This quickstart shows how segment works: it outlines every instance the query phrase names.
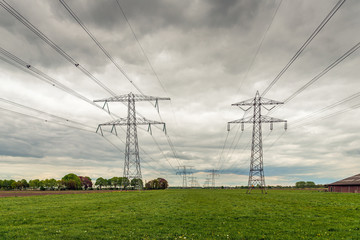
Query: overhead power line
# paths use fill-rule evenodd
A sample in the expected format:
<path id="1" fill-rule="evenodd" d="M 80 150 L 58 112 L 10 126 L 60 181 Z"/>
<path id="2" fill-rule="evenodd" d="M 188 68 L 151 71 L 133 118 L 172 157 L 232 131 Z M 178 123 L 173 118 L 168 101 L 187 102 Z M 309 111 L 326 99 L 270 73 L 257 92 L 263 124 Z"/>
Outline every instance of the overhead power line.
<path id="1" fill-rule="evenodd" d="M 125 13 L 125 12 L 121 6 L 121 5 L 119 1 L 120 0 L 116 0 L 117 4 L 118 5 L 121 12 L 129 27 L 140 49 L 146 60 L 154 75 L 160 84 L 160 85 L 166 94 L 168 94 L 158 75 L 155 70 L 148 57 L 137 36 L 134 31 L 132 26 L 129 21 Z"/>
<path id="2" fill-rule="evenodd" d="M 38 113 L 42 115 L 49 116 L 47 117 L 53 118 L 66 123 L 69 123 L 85 127 L 91 129 L 95 128 L 93 126 L 89 126 L 72 120 L 54 115 L 37 109 L 26 106 L 22 104 L 17 103 L 9 100 L 8 99 L 0 98 L 0 101 L 14 106 L 17 107 L 31 111 Z"/>
<path id="3" fill-rule="evenodd" d="M 249 65 L 245 75 L 243 79 L 241 81 L 239 85 L 239 88 L 238 93 L 244 81 L 246 81 L 248 75 L 257 57 L 258 53 L 259 53 L 265 39 L 270 28 L 271 27 L 277 13 L 281 5 L 282 1 L 283 0 L 280 0 L 278 5 L 276 9 L 268 26 L 265 31 L 258 47 L 253 58 L 252 59 Z"/>
<path id="4" fill-rule="evenodd" d="M 8 112 L 25 117 L 31 118 L 42 121 L 48 123 L 56 124 L 61 126 L 79 130 L 88 132 L 92 133 L 96 133 L 93 130 L 94 127 L 66 118 L 52 114 L 48 113 L 44 111 L 20 104 L 6 99 L 0 98 L 0 101 L 4 102 L 4 103 L 18 107 L 24 109 L 49 117 L 49 118 L 40 117 L 9 109 L 0 106 L 0 110 Z M 103 137 L 104 139 L 118 150 L 123 153 L 125 152 L 121 149 L 110 140 L 104 136 Z M 148 162 L 144 162 L 147 166 L 160 174 L 162 174 L 149 163 Z M 141 148 L 139 149 L 148 156 L 151 160 L 155 161 L 146 151 Z M 69 125 L 70 124 L 78 125 L 77 126 Z"/>
<path id="5" fill-rule="evenodd" d="M 64 0 L 59 0 L 60 2 L 70 14 L 83 29 L 95 43 L 110 60 L 116 67 L 125 77 L 137 90 L 137 91 L 143 95 L 145 94 L 140 90 L 140 89 L 131 79 L 127 74 L 122 68 L 109 53 L 95 37 L 90 31 L 83 23 L 79 18 L 73 11 L 66 3 Z"/>
<path id="6" fill-rule="evenodd" d="M 5 108 L 1 107 L 0 108 L 1 110 L 9 112 L 15 114 L 31 118 L 45 122 L 53 123 L 59 125 L 67 127 L 84 131 L 88 132 L 95 133 L 94 131 L 83 128 L 76 126 L 67 125 L 68 122 L 62 122 L 56 121 L 49 119 L 36 116 L 35 116 L 28 114 Z M 89 127 L 88 126 L 81 124 L 80 125 L 87 127 Z M 61 117 L 56 117 L 59 119 L 61 119 Z M 37 111 L 39 110 L 34 110 Z M 75 121 L 70 121 L 73 122 Z"/>
<path id="7" fill-rule="evenodd" d="M 335 61 L 326 68 L 312 79 L 299 89 L 291 95 L 286 99 L 285 98 L 284 103 L 286 103 L 290 101 L 303 91 L 310 86 L 315 82 L 318 80 L 329 71 L 336 66 L 345 59 L 357 50 L 360 46 L 360 42 L 359 42 L 349 50 Z"/>
<path id="8" fill-rule="evenodd" d="M 104 110 L 103 108 L 84 96 L 68 87 L 56 80 L 52 78 L 38 69 L 26 62 L 14 55 L 7 51 L 1 47 L 0 48 L 0 53 L 2 54 L 9 59 L 10 59 L 14 62 L 6 61 L 14 66 L 19 68 L 21 66 L 25 72 L 29 71 L 33 73 L 32 75 L 36 76 L 37 78 L 50 84 L 53 86 L 58 88 L 69 94 L 82 100 L 100 109 Z M 5 58 L 0 58 L 3 59 Z M 18 64 L 13 64 L 16 63 Z"/>
<path id="9" fill-rule="evenodd" d="M 351 95 L 332 104 L 320 109 L 309 114 L 301 118 L 291 122 L 293 123 L 291 124 L 298 124 L 302 122 L 306 121 L 313 118 L 317 115 L 324 112 L 332 109 L 340 105 L 360 97 L 360 92 L 358 92 L 356 93 Z"/>
<path id="10" fill-rule="evenodd" d="M 305 122 L 301 124 L 296 125 L 292 128 L 296 128 L 300 127 L 305 126 L 313 122 L 326 119 L 332 117 L 345 113 L 349 111 L 351 111 L 359 108 L 360 106 L 359 102 L 358 104 L 356 104 L 347 108 L 343 109 L 340 110 L 329 114 L 324 116 L 321 116 L 317 118 L 313 119 L 310 121 Z"/>
<path id="11" fill-rule="evenodd" d="M 109 93 L 114 96 L 116 95 L 112 90 L 105 85 L 74 59 L 54 42 L 50 39 L 47 36 L 31 23 L 21 14 L 10 5 L 10 4 L 3 0 L 3 2 L 0 1 L 0 5 L 23 24 L 31 31 L 44 41 L 47 44 L 62 56 L 69 62 L 81 71 L 86 75 L 93 81 L 102 88 Z"/>
<path id="12" fill-rule="evenodd" d="M 80 19 L 74 12 L 66 3 L 64 0 L 59 0 L 60 2 L 75 20 L 83 29 L 95 43 L 103 52 L 125 77 L 137 90 L 141 95 L 145 96 L 145 95 L 141 90 L 131 79 L 121 67 L 110 54 L 95 37 Z M 178 162 L 178 160 L 176 156 L 176 152 L 174 148 L 174 146 L 168 134 L 166 134 L 166 137 L 169 145 L 173 153 Z M 161 121 L 163 122 L 163 120 L 160 113 L 158 112 Z M 153 106 L 155 106 L 154 104 L 150 102 Z"/>
<path id="13" fill-rule="evenodd" d="M 315 37 L 324 27 L 344 3 L 347 0 L 339 0 L 334 7 L 328 14 L 325 18 L 310 36 L 300 48 L 286 65 L 275 78 L 263 92 L 261 95 L 262 96 L 266 95 L 267 93 L 272 87 L 280 78 L 287 70 L 300 55 L 304 50 L 311 42 Z"/>

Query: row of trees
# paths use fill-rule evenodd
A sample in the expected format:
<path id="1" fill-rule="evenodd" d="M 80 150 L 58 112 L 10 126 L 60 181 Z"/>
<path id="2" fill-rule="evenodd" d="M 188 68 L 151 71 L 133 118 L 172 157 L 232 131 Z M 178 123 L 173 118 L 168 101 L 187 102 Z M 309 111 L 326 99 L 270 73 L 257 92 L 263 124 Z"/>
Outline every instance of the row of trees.
<path id="1" fill-rule="evenodd" d="M 43 190 L 76 190 L 92 188 L 93 184 L 90 178 L 86 176 L 85 177 L 79 176 L 71 173 L 64 176 L 61 180 L 57 180 L 53 178 L 49 179 L 42 180 L 36 179 L 28 181 L 24 179 L 18 181 L 12 180 L 0 180 L 0 189 L 5 190 L 11 190 L 15 189 L 20 190 L 32 189 L 34 190 L 38 189 Z"/>
<path id="2" fill-rule="evenodd" d="M 299 181 L 298 183 L 297 181 L 295 187 L 298 188 L 322 188 L 325 186 L 320 184 L 315 184 L 314 182 L 310 181 Z"/>
<path id="3" fill-rule="evenodd" d="M 29 189 L 38 190 L 79 190 L 83 189 L 85 190 L 93 188 L 93 184 L 90 178 L 86 176 L 78 176 L 75 174 L 71 173 L 64 176 L 61 180 L 57 180 L 53 178 L 43 180 L 35 179 L 28 182 L 24 179 L 18 181 L 12 180 L 0 180 L 0 189 L 5 190 L 14 190 L 12 189 L 23 190 Z M 142 179 L 132 179 L 131 181 L 125 177 L 115 177 L 107 179 L 101 177 L 96 180 L 95 185 L 98 189 L 108 188 L 106 189 L 140 189 L 144 188 Z M 145 189 L 166 189 L 168 186 L 168 182 L 162 178 L 158 178 L 146 183 Z"/>
<path id="4" fill-rule="evenodd" d="M 116 189 L 125 189 L 130 187 L 131 188 L 143 188 L 143 181 L 140 179 L 135 178 L 130 181 L 129 180 L 128 178 L 124 177 L 114 177 L 109 179 L 105 179 L 101 177 L 97 179 L 95 185 L 100 189 L 104 188 L 103 187 L 107 188 Z"/>

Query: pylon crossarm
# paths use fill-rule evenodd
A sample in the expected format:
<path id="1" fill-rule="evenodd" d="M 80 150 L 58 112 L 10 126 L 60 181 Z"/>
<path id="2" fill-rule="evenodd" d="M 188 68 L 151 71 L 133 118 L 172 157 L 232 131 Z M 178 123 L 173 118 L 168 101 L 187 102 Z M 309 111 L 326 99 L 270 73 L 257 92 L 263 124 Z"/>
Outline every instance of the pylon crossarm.
<path id="1" fill-rule="evenodd" d="M 96 102 L 128 102 L 129 99 L 132 99 L 137 102 L 138 101 L 152 101 L 167 100 L 171 100 L 170 98 L 166 97 L 144 96 L 146 95 L 136 94 L 131 93 L 129 94 L 121 95 L 103 99 L 95 100 L 93 101 Z"/>
<path id="2" fill-rule="evenodd" d="M 260 98 L 260 104 L 263 105 L 277 105 L 284 104 L 284 102 L 277 101 L 269 99 L 264 98 Z"/>
<path id="3" fill-rule="evenodd" d="M 106 126 L 121 125 L 127 125 L 127 119 L 125 118 L 121 118 L 119 119 L 118 119 L 104 123 L 98 125 L 100 126 Z"/>
<path id="4" fill-rule="evenodd" d="M 147 118 L 138 118 L 136 119 L 136 123 L 137 125 L 141 125 L 156 124 L 165 124 L 164 122 L 160 122 L 146 119 Z"/>
<path id="5" fill-rule="evenodd" d="M 253 98 L 243 101 L 236 103 L 230 105 L 232 106 L 253 106 L 254 104 L 254 98 Z"/>
<path id="6" fill-rule="evenodd" d="M 254 118 L 252 117 L 248 117 L 250 118 L 244 118 L 228 122 L 227 129 L 227 131 L 230 131 L 230 125 L 233 124 L 237 124 L 241 123 L 242 125 L 242 131 L 244 130 L 243 125 L 245 123 L 252 123 L 254 122 Z"/>
<path id="7" fill-rule="evenodd" d="M 275 118 L 267 116 L 261 116 L 261 121 L 262 123 L 266 123 L 281 122 L 287 122 L 286 120 Z"/>

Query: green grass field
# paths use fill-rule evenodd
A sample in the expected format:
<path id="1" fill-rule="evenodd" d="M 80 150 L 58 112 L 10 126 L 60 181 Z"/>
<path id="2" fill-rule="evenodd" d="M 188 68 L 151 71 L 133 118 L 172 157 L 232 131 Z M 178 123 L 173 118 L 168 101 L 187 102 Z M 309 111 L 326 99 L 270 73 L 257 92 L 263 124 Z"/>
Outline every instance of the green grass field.
<path id="1" fill-rule="evenodd" d="M 0 198 L 0 239 L 360 239 L 360 194 L 330 193 L 325 192 L 272 190 L 266 195 L 255 192 L 249 196 L 242 190 L 192 190 L 177 190 L 80 194 Z"/>

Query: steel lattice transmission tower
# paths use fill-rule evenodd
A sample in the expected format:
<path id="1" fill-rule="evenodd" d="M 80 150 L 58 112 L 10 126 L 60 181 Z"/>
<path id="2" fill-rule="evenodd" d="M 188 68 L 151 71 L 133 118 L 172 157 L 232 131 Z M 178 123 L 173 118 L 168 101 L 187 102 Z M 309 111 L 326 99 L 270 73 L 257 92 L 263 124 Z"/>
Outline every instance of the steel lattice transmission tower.
<path id="1" fill-rule="evenodd" d="M 211 187 L 214 188 L 215 188 L 215 184 L 216 186 L 215 182 L 216 176 L 219 176 L 218 172 L 217 174 L 218 170 L 212 169 L 211 171 L 210 169 L 210 174 L 209 174 L 211 178 Z"/>
<path id="2" fill-rule="evenodd" d="M 187 188 L 187 175 L 193 174 L 191 170 L 192 166 L 188 166 L 182 165 L 184 166 L 180 166 L 179 165 L 178 170 L 176 174 L 178 175 L 182 175 L 183 177 L 183 188 Z"/>
<path id="3" fill-rule="evenodd" d="M 251 154 L 250 164 L 250 168 L 247 193 L 250 193 L 254 187 L 259 186 L 262 192 L 267 194 L 266 189 L 263 162 L 262 133 L 262 123 L 270 123 L 270 130 L 272 130 L 274 122 L 285 122 L 285 131 L 287 128 L 287 121 L 285 120 L 270 117 L 261 115 L 261 111 L 262 107 L 269 111 L 273 109 L 276 105 L 283 104 L 283 102 L 276 101 L 264 98 L 260 96 L 257 90 L 255 98 L 233 104 L 231 106 L 239 106 L 242 110 L 246 112 L 251 108 L 253 108 L 253 114 L 251 117 L 239 119 L 234 121 L 228 122 L 228 131 L 230 131 L 230 124 L 242 123 L 241 128 L 243 132 L 244 128 L 244 123 L 253 123 L 252 141 Z M 273 106 L 269 108 L 266 108 L 267 105 Z M 245 106 L 249 106 L 248 108 L 244 109 Z"/>
<path id="4" fill-rule="evenodd" d="M 112 126 L 111 130 L 112 134 L 114 131 L 117 136 L 116 126 L 127 126 L 126 134 L 125 155 L 124 169 L 123 173 L 123 177 L 127 177 L 130 181 L 133 179 L 142 179 L 139 151 L 137 131 L 137 125 L 148 125 L 148 130 L 151 135 L 151 125 L 156 124 L 163 125 L 163 131 L 166 132 L 166 126 L 164 122 L 161 122 L 149 120 L 143 117 L 137 117 L 135 103 L 139 101 L 155 101 L 155 105 L 158 109 L 158 100 L 170 100 L 170 98 L 163 98 L 150 96 L 146 96 L 138 94 L 134 94 L 130 92 L 129 94 L 111 97 L 106 99 L 94 100 L 94 102 L 104 102 L 103 108 L 108 105 L 109 102 L 123 102 L 127 103 L 128 113 L 127 118 L 122 118 L 101 124 L 99 124 L 96 132 L 100 131 L 103 136 L 102 126 Z M 137 181 L 135 188 L 140 189 L 142 188 Z"/>
<path id="5" fill-rule="evenodd" d="M 199 185 L 198 180 L 197 182 L 197 177 L 191 176 L 189 177 L 190 187 L 192 188 L 200 186 Z"/>

